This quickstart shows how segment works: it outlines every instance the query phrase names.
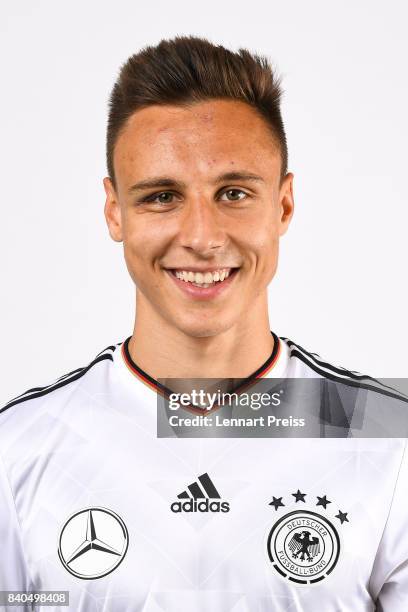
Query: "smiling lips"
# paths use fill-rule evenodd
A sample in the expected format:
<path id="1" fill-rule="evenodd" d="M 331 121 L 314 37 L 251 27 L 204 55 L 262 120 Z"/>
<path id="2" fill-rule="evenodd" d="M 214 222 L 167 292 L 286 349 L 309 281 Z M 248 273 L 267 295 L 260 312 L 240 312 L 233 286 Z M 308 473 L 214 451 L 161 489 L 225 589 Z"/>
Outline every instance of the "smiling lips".
<path id="1" fill-rule="evenodd" d="M 177 268 L 179 269 L 166 269 L 179 287 L 189 294 L 192 297 L 205 297 L 207 298 L 214 297 L 227 288 L 238 270 L 238 268 L 228 267 L 209 270 L 192 270 Z"/>
<path id="2" fill-rule="evenodd" d="M 225 280 L 229 276 L 232 269 L 230 268 L 223 268 L 215 271 L 200 272 L 196 272 L 189 270 L 175 270 L 173 271 L 176 277 L 185 282 L 188 282 L 200 287 L 206 288 L 217 282 L 221 282 Z"/>

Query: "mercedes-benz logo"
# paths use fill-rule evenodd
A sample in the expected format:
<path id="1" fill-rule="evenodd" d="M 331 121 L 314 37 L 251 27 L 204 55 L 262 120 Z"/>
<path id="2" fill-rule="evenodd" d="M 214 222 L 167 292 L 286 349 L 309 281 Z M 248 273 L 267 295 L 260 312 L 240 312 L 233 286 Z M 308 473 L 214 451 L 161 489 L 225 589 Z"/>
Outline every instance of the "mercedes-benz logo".
<path id="1" fill-rule="evenodd" d="M 61 561 L 65 568 L 73 575 L 82 579 L 94 579 L 103 577 L 110 573 L 121 563 L 127 552 L 129 538 L 126 526 L 122 519 L 110 509 L 98 507 L 81 510 L 71 515 L 65 523 L 60 533 L 58 553 Z"/>

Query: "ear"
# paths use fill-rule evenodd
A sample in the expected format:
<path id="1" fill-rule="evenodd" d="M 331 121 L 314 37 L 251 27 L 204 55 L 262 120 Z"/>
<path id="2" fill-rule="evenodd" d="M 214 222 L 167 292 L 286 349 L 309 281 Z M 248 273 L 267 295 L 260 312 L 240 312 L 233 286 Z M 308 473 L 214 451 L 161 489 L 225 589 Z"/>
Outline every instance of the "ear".
<path id="1" fill-rule="evenodd" d="M 104 177 L 103 182 L 106 195 L 106 200 L 104 210 L 104 214 L 111 238 L 115 241 L 120 242 L 123 240 L 122 231 L 122 219 L 120 206 L 115 189 L 110 178 Z"/>
<path id="2" fill-rule="evenodd" d="M 279 191 L 279 235 L 281 236 L 285 234 L 288 228 L 294 212 L 293 182 L 294 175 L 291 173 L 287 173 L 281 183 Z"/>

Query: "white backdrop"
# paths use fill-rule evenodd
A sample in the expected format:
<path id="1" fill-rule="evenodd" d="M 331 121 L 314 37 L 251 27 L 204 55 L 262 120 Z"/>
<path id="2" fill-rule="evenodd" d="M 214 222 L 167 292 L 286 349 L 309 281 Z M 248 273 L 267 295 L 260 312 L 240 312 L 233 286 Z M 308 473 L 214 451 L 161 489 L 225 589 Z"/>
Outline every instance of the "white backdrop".
<path id="1" fill-rule="evenodd" d="M 159 0 L 148 1 L 23 1 L 2 3 L 0 18 L 1 86 L 1 260 L 2 264 L 1 325 L 2 345 L 0 403 L 21 392 L 89 362 L 101 349 L 130 335 L 133 323 L 134 291 L 123 262 L 121 245 L 111 242 L 103 219 L 107 99 L 121 63 L 143 46 L 177 34 L 201 35 L 235 50 L 242 46 L 269 56 L 284 78 L 283 112 L 288 136 L 290 169 L 295 175 L 295 214 L 291 228 L 282 241 L 279 271 L 270 288 L 271 329 L 340 365 L 376 376 L 406 376 L 407 314 L 406 270 L 408 221 L 406 175 L 408 133 L 406 111 L 408 107 L 406 13 L 405 2 L 298 0 L 293 2 L 248 0 L 194 2 Z"/>

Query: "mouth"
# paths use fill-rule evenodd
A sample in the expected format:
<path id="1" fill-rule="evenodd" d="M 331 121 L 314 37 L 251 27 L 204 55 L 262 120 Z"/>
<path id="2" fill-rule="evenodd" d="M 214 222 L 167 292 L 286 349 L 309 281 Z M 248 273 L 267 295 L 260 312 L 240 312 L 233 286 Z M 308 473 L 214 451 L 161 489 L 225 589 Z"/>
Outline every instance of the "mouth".
<path id="1" fill-rule="evenodd" d="M 202 270 L 175 268 L 165 270 L 178 287 L 191 297 L 200 298 L 212 298 L 217 296 L 222 293 L 230 287 L 238 273 L 240 267 L 226 267 L 222 268 Z"/>

